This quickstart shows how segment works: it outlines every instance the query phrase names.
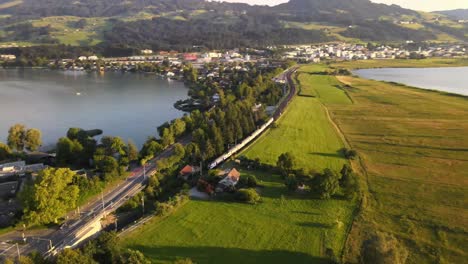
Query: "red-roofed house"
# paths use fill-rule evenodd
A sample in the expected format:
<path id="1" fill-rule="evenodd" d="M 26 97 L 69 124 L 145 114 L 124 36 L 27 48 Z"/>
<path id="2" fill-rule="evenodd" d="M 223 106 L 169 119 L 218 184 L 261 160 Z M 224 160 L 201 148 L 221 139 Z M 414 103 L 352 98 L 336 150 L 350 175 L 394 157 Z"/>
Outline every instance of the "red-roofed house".
<path id="1" fill-rule="evenodd" d="M 200 171 L 200 168 L 195 166 L 186 165 L 186 166 L 179 171 L 179 177 L 184 179 L 186 180 L 191 176 L 196 173 Z"/>
<path id="2" fill-rule="evenodd" d="M 237 169 L 233 168 L 232 169 L 228 169 L 220 174 L 226 176 L 219 182 L 217 187 L 216 188 L 216 192 L 221 192 L 227 190 L 232 190 L 237 184 L 240 178 L 240 173 Z"/>

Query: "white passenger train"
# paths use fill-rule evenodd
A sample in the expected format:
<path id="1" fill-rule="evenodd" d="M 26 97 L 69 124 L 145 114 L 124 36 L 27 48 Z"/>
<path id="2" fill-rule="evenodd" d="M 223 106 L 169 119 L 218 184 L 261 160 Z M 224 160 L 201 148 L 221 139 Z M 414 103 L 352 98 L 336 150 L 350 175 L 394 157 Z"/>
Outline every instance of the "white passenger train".
<path id="1" fill-rule="evenodd" d="M 228 152 L 219 157 L 215 160 L 209 165 L 209 169 L 213 169 L 217 167 L 217 166 L 225 161 L 244 147 L 266 130 L 274 121 L 274 118 L 270 118 L 268 121 L 246 138 L 240 143 L 228 150 Z"/>

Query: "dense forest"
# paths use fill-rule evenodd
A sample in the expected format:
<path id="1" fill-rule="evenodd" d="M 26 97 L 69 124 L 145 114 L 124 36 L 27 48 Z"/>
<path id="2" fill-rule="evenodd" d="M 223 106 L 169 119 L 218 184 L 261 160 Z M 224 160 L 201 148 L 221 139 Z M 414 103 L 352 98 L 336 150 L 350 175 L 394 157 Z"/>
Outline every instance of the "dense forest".
<path id="1" fill-rule="evenodd" d="M 270 45 L 274 45 L 279 43 L 286 44 L 320 42 L 328 41 L 333 39 L 325 35 L 322 31 L 316 30 L 308 30 L 293 28 L 283 28 L 276 17 L 272 15 L 261 15 L 257 16 L 249 15 L 243 15 L 239 21 L 232 24 L 218 23 L 200 19 L 189 21 L 185 21 L 162 18 L 156 18 L 152 20 L 142 20 L 134 22 L 118 22 L 111 30 L 104 32 L 104 37 L 107 43 L 119 46 L 144 47 L 151 47 L 156 50 L 159 49 L 188 49 L 194 46 L 204 46 L 211 49 L 242 47 L 257 47 Z"/>

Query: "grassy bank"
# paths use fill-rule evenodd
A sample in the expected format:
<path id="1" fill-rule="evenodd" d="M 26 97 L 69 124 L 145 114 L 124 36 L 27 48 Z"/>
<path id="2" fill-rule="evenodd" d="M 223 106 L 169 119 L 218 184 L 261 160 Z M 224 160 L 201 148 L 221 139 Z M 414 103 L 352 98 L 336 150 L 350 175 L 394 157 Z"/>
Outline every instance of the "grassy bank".
<path id="1" fill-rule="evenodd" d="M 379 230 L 396 235 L 409 250 L 409 263 L 461 263 L 468 257 L 464 249 L 468 241 L 468 204 L 466 198 L 468 191 L 468 133 L 468 102 L 466 98 L 453 96 L 396 85 L 351 77 L 339 77 L 340 81 L 352 87 L 347 92 L 355 103 L 349 106 L 337 105 L 328 105 L 332 117 L 342 130 L 352 147 L 358 151 L 367 172 L 368 194 L 363 213 L 355 224 L 348 245 L 348 258 L 352 260 L 357 256 L 361 242 L 371 230 Z M 349 67 L 361 67 L 361 62 Z"/>
<path id="2" fill-rule="evenodd" d="M 164 220 L 157 220 L 149 223 L 123 238 L 127 247 L 140 250 L 157 263 L 168 263 L 181 258 L 190 258 L 197 263 L 327 263 L 323 256 L 326 248 L 331 248 L 336 252 L 340 252 L 345 240 L 345 231 L 351 220 L 351 213 L 354 207 L 350 202 L 338 199 L 327 201 L 316 200 L 303 195 L 291 193 L 287 191 L 280 176 L 266 173 L 241 171 L 242 175 L 253 174 L 259 179 L 264 187 L 259 190 L 262 196 L 262 202 L 256 205 L 210 201 L 192 201 Z"/>

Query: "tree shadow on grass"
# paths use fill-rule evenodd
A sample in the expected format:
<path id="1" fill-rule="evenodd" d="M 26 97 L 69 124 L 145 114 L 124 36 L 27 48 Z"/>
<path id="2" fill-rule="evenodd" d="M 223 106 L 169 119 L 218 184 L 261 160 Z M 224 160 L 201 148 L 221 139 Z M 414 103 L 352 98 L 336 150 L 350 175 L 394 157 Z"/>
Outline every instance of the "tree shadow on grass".
<path id="1" fill-rule="evenodd" d="M 189 258 L 195 263 L 203 264 L 204 263 L 231 263 L 236 264 L 240 263 L 244 264 L 253 263 L 316 263 L 328 263 L 327 258 L 316 257 L 300 252 L 296 252 L 281 250 L 251 250 L 235 248 L 209 247 L 199 247 L 195 246 L 191 247 L 173 247 L 169 246 L 161 247 L 152 247 L 135 245 L 130 248 L 141 251 L 146 256 L 150 258 L 155 262 L 173 262 L 179 259 Z"/>
<path id="2" fill-rule="evenodd" d="M 322 223 L 310 222 L 300 222 L 296 224 L 302 227 L 306 227 L 319 228 L 331 228 L 333 227 L 329 224 Z"/>
<path id="3" fill-rule="evenodd" d="M 311 152 L 308 154 L 312 155 L 315 155 L 325 157 L 342 158 L 344 158 L 344 155 L 342 150 L 338 150 L 336 153 L 332 153 L 316 152 Z"/>

